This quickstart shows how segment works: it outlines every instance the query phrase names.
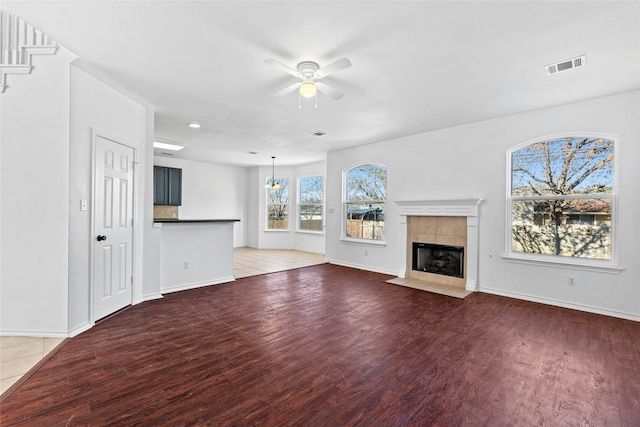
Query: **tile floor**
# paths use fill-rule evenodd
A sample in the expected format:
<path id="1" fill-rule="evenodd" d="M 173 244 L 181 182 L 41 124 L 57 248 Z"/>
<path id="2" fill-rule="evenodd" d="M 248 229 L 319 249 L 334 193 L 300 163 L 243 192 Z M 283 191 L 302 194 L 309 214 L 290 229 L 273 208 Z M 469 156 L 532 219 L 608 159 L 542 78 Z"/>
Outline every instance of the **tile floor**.
<path id="1" fill-rule="evenodd" d="M 0 395 L 8 389 L 44 357 L 65 339 L 58 338 L 23 337 L 0 337 Z M 245 247 L 234 249 L 234 276 L 239 278 L 313 265 L 325 263 L 325 255 L 291 250 L 262 250 Z"/>
<path id="2" fill-rule="evenodd" d="M 234 274 L 236 278 L 240 278 L 290 269 L 325 263 L 324 254 L 320 254 L 290 250 L 264 250 L 245 247 L 234 249 Z"/>
<path id="3" fill-rule="evenodd" d="M 426 282 L 413 279 L 394 278 L 385 282 L 389 283 L 426 291 L 463 299 L 467 296 L 474 293 L 458 287 Z"/>
<path id="4" fill-rule="evenodd" d="M 60 338 L 25 337 L 6 336 L 0 337 L 0 394 L 2 394 L 42 359 L 46 355 L 60 344 L 64 339 Z"/>

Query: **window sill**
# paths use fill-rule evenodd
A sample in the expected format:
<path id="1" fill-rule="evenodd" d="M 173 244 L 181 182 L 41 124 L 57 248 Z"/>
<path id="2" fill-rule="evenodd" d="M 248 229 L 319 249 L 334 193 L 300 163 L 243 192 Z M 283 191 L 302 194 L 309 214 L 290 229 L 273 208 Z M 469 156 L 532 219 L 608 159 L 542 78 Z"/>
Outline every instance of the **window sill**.
<path id="1" fill-rule="evenodd" d="M 606 261 L 600 263 L 596 261 L 577 261 L 575 260 L 567 261 L 555 258 L 550 256 L 549 259 L 522 255 L 508 254 L 501 257 L 507 262 L 533 265 L 549 267 L 564 268 L 569 269 L 604 273 L 611 274 L 619 274 L 624 268 L 610 263 Z"/>
<path id="2" fill-rule="evenodd" d="M 320 235 L 322 235 L 325 233 L 321 231 L 303 230 L 298 229 L 294 232 L 304 234 Z"/>
<path id="3" fill-rule="evenodd" d="M 359 239 L 346 237 L 342 237 L 340 240 L 345 243 L 360 244 L 376 246 L 387 246 L 386 241 L 373 240 L 365 239 Z"/>
<path id="4" fill-rule="evenodd" d="M 290 230 L 288 229 L 266 229 L 263 231 L 268 232 L 272 232 L 279 233 L 290 232 Z"/>

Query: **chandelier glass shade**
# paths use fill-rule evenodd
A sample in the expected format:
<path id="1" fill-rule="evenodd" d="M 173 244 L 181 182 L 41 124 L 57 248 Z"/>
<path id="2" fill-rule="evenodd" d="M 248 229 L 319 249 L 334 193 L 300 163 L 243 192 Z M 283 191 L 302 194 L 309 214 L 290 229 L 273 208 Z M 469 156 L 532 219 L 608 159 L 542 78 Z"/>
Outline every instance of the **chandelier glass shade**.
<path id="1" fill-rule="evenodd" d="M 307 81 L 300 86 L 299 91 L 300 95 L 303 97 L 307 98 L 311 98 L 315 97 L 317 93 L 317 89 L 313 82 Z"/>

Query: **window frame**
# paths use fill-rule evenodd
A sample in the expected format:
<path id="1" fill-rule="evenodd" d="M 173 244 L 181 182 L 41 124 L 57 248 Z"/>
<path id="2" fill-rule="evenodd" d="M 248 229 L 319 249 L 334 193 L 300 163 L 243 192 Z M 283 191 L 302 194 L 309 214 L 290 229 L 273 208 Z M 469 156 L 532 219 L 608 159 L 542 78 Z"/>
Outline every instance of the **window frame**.
<path id="1" fill-rule="evenodd" d="M 296 218 L 296 232 L 300 233 L 304 233 L 322 235 L 324 234 L 325 227 L 326 221 L 325 202 L 326 198 L 325 191 L 325 177 L 322 175 L 305 175 L 297 178 L 297 202 L 296 209 L 297 207 Z M 310 178 L 320 178 L 322 181 L 321 185 L 322 187 L 322 201 L 319 205 L 321 206 L 322 218 L 322 230 L 319 231 L 315 230 L 309 230 L 300 228 L 301 214 L 301 206 L 302 186 L 301 181 Z M 311 203 L 303 203 L 306 205 L 313 204 Z"/>
<path id="2" fill-rule="evenodd" d="M 385 169 L 388 174 L 388 169 L 387 165 L 372 161 L 367 162 L 362 162 L 348 166 L 342 172 L 342 198 L 341 235 L 340 240 L 344 242 L 378 246 L 387 246 L 386 237 L 386 208 L 388 196 L 387 192 L 388 186 L 388 181 L 385 186 L 385 199 L 381 201 L 379 200 L 366 200 L 360 201 L 365 203 L 369 201 L 373 203 L 384 205 L 385 225 L 385 234 L 382 240 L 352 237 L 347 235 L 347 221 L 348 203 L 355 203 L 348 200 L 347 180 L 349 172 L 359 167 L 370 165 Z"/>
<path id="3" fill-rule="evenodd" d="M 508 262 L 545 266 L 552 266 L 578 270 L 595 271 L 616 274 L 623 270 L 618 264 L 617 236 L 619 227 L 618 220 L 617 197 L 619 181 L 619 148 L 621 139 L 619 135 L 588 131 L 566 132 L 548 135 L 529 140 L 508 148 L 506 152 L 505 220 L 504 253 L 502 258 Z M 604 259 L 582 258 L 558 255 L 537 254 L 517 252 L 512 251 L 513 202 L 520 200 L 554 200 L 607 199 L 611 200 L 611 238 L 610 259 Z M 534 144 L 552 140 L 577 137 L 600 138 L 613 141 L 612 189 L 610 193 L 593 193 L 581 195 L 577 194 L 569 197 L 565 195 L 557 196 L 550 195 L 536 196 L 512 196 L 512 157 L 513 153 Z"/>
<path id="4" fill-rule="evenodd" d="M 269 213 L 270 211 L 269 206 L 271 205 L 270 200 L 269 194 L 272 190 L 269 188 L 272 181 L 272 177 L 266 177 L 265 194 L 265 217 L 264 232 L 289 232 L 291 225 L 291 214 L 290 191 L 289 178 L 274 178 L 274 180 L 281 183 L 286 180 L 287 184 L 287 201 L 286 205 L 287 219 L 287 227 L 281 229 L 269 228 Z"/>

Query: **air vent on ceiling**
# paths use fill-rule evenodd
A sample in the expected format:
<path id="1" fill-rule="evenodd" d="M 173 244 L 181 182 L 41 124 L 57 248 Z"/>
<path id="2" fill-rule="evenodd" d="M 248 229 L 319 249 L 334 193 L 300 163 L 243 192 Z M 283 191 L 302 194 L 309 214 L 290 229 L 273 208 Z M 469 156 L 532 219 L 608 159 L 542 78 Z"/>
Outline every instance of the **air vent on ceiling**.
<path id="1" fill-rule="evenodd" d="M 567 60 L 553 64 L 545 66 L 545 70 L 547 75 L 552 75 L 564 71 L 582 67 L 586 65 L 586 54 L 581 56 L 577 57 Z"/>
<path id="2" fill-rule="evenodd" d="M 166 152 L 162 152 L 159 154 L 166 156 L 174 156 L 175 154 L 176 153 Z"/>

